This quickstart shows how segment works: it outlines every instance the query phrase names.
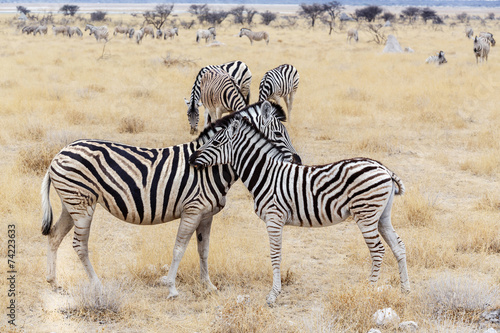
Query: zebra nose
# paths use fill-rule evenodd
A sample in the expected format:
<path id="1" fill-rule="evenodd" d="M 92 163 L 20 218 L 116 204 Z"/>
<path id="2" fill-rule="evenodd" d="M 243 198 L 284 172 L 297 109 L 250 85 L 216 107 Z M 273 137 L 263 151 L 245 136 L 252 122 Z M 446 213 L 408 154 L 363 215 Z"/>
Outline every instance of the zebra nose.
<path id="1" fill-rule="evenodd" d="M 300 156 L 297 154 L 293 154 L 292 159 L 292 163 L 300 165 L 302 164 Z"/>

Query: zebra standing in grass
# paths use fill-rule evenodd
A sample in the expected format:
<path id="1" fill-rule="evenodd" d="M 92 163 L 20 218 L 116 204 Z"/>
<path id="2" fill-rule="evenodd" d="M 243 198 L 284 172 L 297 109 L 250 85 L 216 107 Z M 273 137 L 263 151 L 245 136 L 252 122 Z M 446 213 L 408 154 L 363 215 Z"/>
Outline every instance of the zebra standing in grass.
<path id="1" fill-rule="evenodd" d="M 35 37 L 38 32 L 41 36 L 42 34 L 42 33 L 46 35 L 48 30 L 46 25 L 39 25 L 34 31 L 34 35 Z"/>
<path id="2" fill-rule="evenodd" d="M 282 148 L 284 160 L 300 163 L 300 159 L 291 145 L 286 129 L 280 120 L 266 121 L 273 115 L 272 119 L 286 119 L 281 106 L 266 102 L 255 104 L 239 112 L 224 118 L 202 132 L 196 140 L 188 143 L 161 149 L 150 149 L 97 140 L 79 140 L 63 148 L 53 159 L 43 180 L 41 191 L 43 211 L 42 234 L 48 235 L 47 280 L 56 290 L 56 261 L 58 248 L 65 235 L 74 227 L 73 247 L 82 263 L 92 284 L 100 287 L 100 282 L 90 262 L 88 254 L 88 242 L 91 222 L 98 203 L 118 219 L 138 225 L 150 225 L 164 223 L 181 218 L 173 251 L 173 258 L 166 280 L 170 298 L 178 295 L 175 284 L 178 267 L 191 237 L 195 230 L 200 261 L 201 280 L 210 291 L 216 289 L 209 279 L 207 259 L 211 225 L 213 216 L 225 207 L 227 191 L 238 178 L 230 166 L 225 165 L 199 170 L 190 167 L 188 159 L 192 153 L 208 141 L 215 132 L 227 126 L 232 118 L 237 115 L 246 117 L 270 139 Z M 62 202 L 62 212 L 56 224 L 52 225 L 53 216 L 50 201 L 50 183 L 54 187 Z"/>
<path id="3" fill-rule="evenodd" d="M 207 43 L 210 38 L 215 41 L 216 37 L 216 32 L 215 27 L 210 27 L 209 29 L 205 30 L 201 29 L 197 30 L 196 41 L 198 44 L 201 38 L 205 39 L 206 43 Z"/>
<path id="4" fill-rule="evenodd" d="M 250 96 L 250 88 L 252 76 L 251 72 L 248 67 L 244 62 L 238 60 L 219 65 L 210 65 L 202 68 L 197 75 L 191 91 L 190 100 L 184 99 L 186 104 L 188 107 L 187 113 L 190 126 L 190 133 L 193 134 L 198 131 L 199 114 L 200 98 L 200 83 L 203 76 L 207 71 L 214 69 L 220 69 L 228 73 L 235 81 L 244 97 L 245 95 L 246 104 L 249 104 Z"/>
<path id="5" fill-rule="evenodd" d="M 130 31 L 131 28 L 120 26 L 116 26 L 114 30 L 113 35 L 116 36 L 118 34 L 123 34 L 124 38 L 128 35 L 129 35 Z"/>
<path id="6" fill-rule="evenodd" d="M 99 40 L 104 39 L 107 43 L 109 34 L 107 26 L 99 26 L 99 27 L 91 25 L 92 24 L 87 24 L 84 31 L 90 30 L 89 31 L 89 35 L 93 35 L 96 39 L 96 41 L 101 41 Z"/>
<path id="7" fill-rule="evenodd" d="M 352 28 L 347 31 L 347 42 L 350 43 L 351 41 L 351 39 L 354 39 L 357 43 L 359 39 L 358 36 L 358 31 L 356 29 Z"/>
<path id="8" fill-rule="evenodd" d="M 266 72 L 259 85 L 259 101 L 268 100 L 273 100 L 279 104 L 280 102 L 280 97 L 283 97 L 288 111 L 288 117 L 290 122 L 291 114 L 294 96 L 297 90 L 299 82 L 299 74 L 297 70 L 294 66 L 288 64 L 284 64 Z"/>
<path id="9" fill-rule="evenodd" d="M 478 63 L 480 58 L 482 63 L 483 62 L 488 60 L 488 56 L 490 49 L 490 44 L 489 40 L 485 37 L 478 37 L 476 36 L 474 40 L 474 46 L 473 50 L 476 58 L 476 63 Z"/>
<path id="10" fill-rule="evenodd" d="M 270 244 L 270 253 L 273 270 L 273 287 L 267 298 L 269 304 L 274 303 L 281 290 L 281 279 L 280 270 L 283 226 L 287 225 L 303 227 L 317 227 L 330 226 L 341 222 L 352 215 L 360 230 L 370 251 L 372 266 L 369 281 L 375 283 L 378 279 L 385 250 L 379 235 L 383 237 L 396 257 L 399 267 L 402 292 L 410 292 L 410 285 L 407 272 L 405 246 L 394 230 L 391 221 L 391 209 L 395 193 L 402 195 L 405 187 L 399 177 L 377 161 L 365 158 L 355 158 L 321 166 L 308 166 L 296 165 L 278 160 L 276 156 L 280 154 L 280 149 L 264 137 L 261 132 L 245 119 L 234 118 L 227 128 L 216 133 L 209 141 L 190 157 L 190 163 L 198 168 L 223 164 L 230 164 L 254 198 L 254 208 L 257 215 L 266 223 Z"/>
<path id="11" fill-rule="evenodd" d="M 164 31 L 163 32 L 163 39 L 166 40 L 167 38 L 174 39 L 175 35 L 179 36 L 178 35 L 178 29 L 177 27 L 173 27 L 175 28 L 167 29 Z"/>
<path id="12" fill-rule="evenodd" d="M 57 26 L 53 25 L 52 28 L 53 31 L 55 36 L 59 35 L 57 34 L 62 34 L 64 36 L 69 36 L 69 27 L 67 26 Z"/>
<path id="13" fill-rule="evenodd" d="M 136 34 L 135 32 L 136 41 L 137 45 L 138 43 L 139 45 L 142 40 L 144 36 L 144 28 L 140 28 L 142 29 L 137 30 Z"/>
<path id="14" fill-rule="evenodd" d="M 237 84 L 232 77 L 226 71 L 219 69 L 213 69 L 206 72 L 203 76 L 200 83 L 200 102 L 205 108 L 205 128 L 209 124 L 221 118 L 223 113 L 238 111 L 246 107 L 247 105 L 245 97 L 241 92 Z"/>
<path id="15" fill-rule="evenodd" d="M 473 27 L 466 27 L 465 31 L 466 35 L 467 38 L 470 39 L 473 37 L 474 33 L 474 32 L 472 28 Z"/>
<path id="16" fill-rule="evenodd" d="M 239 33 L 239 37 L 246 36 L 247 36 L 251 43 L 252 46 L 253 44 L 253 40 L 258 41 L 265 40 L 267 46 L 269 43 L 269 36 L 268 32 L 264 31 L 256 32 L 251 31 L 250 29 L 242 28 Z"/>
<path id="17" fill-rule="evenodd" d="M 429 56 L 426 60 L 426 63 L 435 63 L 439 65 L 446 63 L 447 63 L 447 60 L 445 58 L 444 53 L 443 51 L 439 51 L 436 55 Z"/>
<path id="18" fill-rule="evenodd" d="M 72 26 L 74 27 L 69 27 L 68 32 L 69 37 L 71 37 L 75 34 L 79 36 L 80 37 L 84 36 L 83 35 L 82 31 L 78 28 L 80 27 Z"/>

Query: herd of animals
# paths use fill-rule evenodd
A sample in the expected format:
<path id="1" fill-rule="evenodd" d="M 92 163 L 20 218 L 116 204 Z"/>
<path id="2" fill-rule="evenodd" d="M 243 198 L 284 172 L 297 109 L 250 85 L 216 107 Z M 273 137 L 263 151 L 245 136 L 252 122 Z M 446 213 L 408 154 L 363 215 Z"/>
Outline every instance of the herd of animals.
<path id="1" fill-rule="evenodd" d="M 205 125 L 197 138 L 187 143 L 160 149 L 143 148 L 101 140 L 78 140 L 63 148 L 52 160 L 42 182 L 42 234 L 48 235 L 47 280 L 56 290 L 56 261 L 58 248 L 65 235 L 74 227 L 73 247 L 82 263 L 92 284 L 97 286 L 101 284 L 89 260 L 88 241 L 93 214 L 98 203 L 120 220 L 139 225 L 158 224 L 180 219 L 172 260 L 167 276 L 161 280 L 169 289 L 169 298 L 178 296 L 175 281 L 179 265 L 191 237 L 196 233 L 200 265 L 201 280 L 208 290 L 216 290 L 208 275 L 208 247 L 213 216 L 225 207 L 227 192 L 239 178 L 253 195 L 256 214 L 264 221 L 268 232 L 273 273 L 273 284 L 266 301 L 272 305 L 281 291 L 281 276 L 280 272 L 283 226 L 288 225 L 306 227 L 332 226 L 352 216 L 358 225 L 370 252 L 372 263 L 370 282 L 375 283 L 379 277 L 384 250 L 380 237 L 384 238 L 398 261 L 402 292 L 410 291 L 404 244 L 391 225 L 391 209 L 394 196 L 403 194 L 405 190 L 403 183 L 397 175 L 378 162 L 367 158 L 354 158 L 320 166 L 304 166 L 283 123 L 288 116 L 279 103 L 281 97 L 285 99 L 289 120 L 293 101 L 299 82 L 298 70 L 290 64 L 284 64 L 266 72 L 259 85 L 259 102 L 249 105 L 252 73 L 243 61 L 234 61 L 224 64 L 207 66 L 201 69 L 195 79 L 188 104 L 188 120 L 193 134 L 198 131 L 199 105 L 205 105 Z M 62 204 L 61 214 L 54 226 L 49 192 L 51 184 L 59 196 Z"/>
<path id="2" fill-rule="evenodd" d="M 402 292 L 410 292 L 405 246 L 391 224 L 391 212 L 394 196 L 403 194 L 405 190 L 402 180 L 393 172 L 379 162 L 366 158 L 353 158 L 319 166 L 303 166 L 283 122 L 291 117 L 293 101 L 299 85 L 299 73 L 293 65 L 284 64 L 266 72 L 260 82 L 258 102 L 249 105 L 252 74 L 245 62 L 234 61 L 219 65 L 211 65 L 201 68 L 195 79 L 189 100 L 185 99 L 191 134 L 198 134 L 197 138 L 190 142 L 166 148 L 152 149 L 99 140 L 78 140 L 63 148 L 52 160 L 42 182 L 42 234 L 48 235 L 47 281 L 57 290 L 56 269 L 57 250 L 64 237 L 74 228 L 73 247 L 82 263 L 92 284 L 102 286 L 89 260 L 88 243 L 93 215 L 98 203 L 119 220 L 140 225 L 158 224 L 180 219 L 170 267 L 167 276 L 162 281 L 169 289 L 169 298 L 179 296 L 175 282 L 179 265 L 192 235 L 196 232 L 201 280 L 208 290 L 216 290 L 208 273 L 208 247 L 213 216 L 224 208 L 227 194 L 233 184 L 240 178 L 252 195 L 256 214 L 264 221 L 268 232 L 273 276 L 272 288 L 267 297 L 267 302 L 273 305 L 281 291 L 281 275 L 280 271 L 283 227 L 287 225 L 305 227 L 322 227 L 337 224 L 352 216 L 360 229 L 370 253 L 372 264 L 369 280 L 374 284 L 378 280 L 385 250 L 380 237 L 385 240 L 397 260 Z M 486 61 L 490 47 L 496 44 L 491 33 L 482 33 L 473 39 L 476 57 Z M 133 34 L 133 29 L 117 27 L 113 33 L 128 36 L 140 34 L 166 38 L 177 35 L 177 28 L 156 32 L 143 28 Z M 54 225 L 49 193 L 52 184 L 62 203 L 61 215 Z M 107 28 L 88 25 L 84 28 L 98 40 L 108 38 Z M 215 29 L 198 30 L 196 40 L 215 38 Z M 54 27 L 54 34 L 83 34 L 79 29 Z M 204 128 L 198 135 L 199 109 L 203 105 L 205 109 Z M 444 52 L 440 51 L 426 62 L 445 63 Z M 269 34 L 261 32 L 248 39 L 269 41 Z M 46 27 L 37 26 L 27 33 L 46 33 Z M 348 39 L 358 40 L 357 31 L 349 30 Z M 285 101 L 287 112 L 279 105 L 281 97 Z M 248 35 L 247 29 L 241 29 L 240 36 Z"/>

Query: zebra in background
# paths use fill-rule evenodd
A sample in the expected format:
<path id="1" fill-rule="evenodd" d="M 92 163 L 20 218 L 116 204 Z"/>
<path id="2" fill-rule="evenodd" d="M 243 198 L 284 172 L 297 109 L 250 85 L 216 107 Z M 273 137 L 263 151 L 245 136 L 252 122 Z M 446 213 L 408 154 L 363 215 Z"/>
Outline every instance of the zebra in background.
<path id="1" fill-rule="evenodd" d="M 474 32 L 472 28 L 473 27 L 466 27 L 465 31 L 466 35 L 467 38 L 470 39 L 473 37 L 474 33 Z"/>
<path id="2" fill-rule="evenodd" d="M 144 36 L 144 29 L 142 28 L 138 30 L 137 30 L 136 34 L 135 32 L 136 41 L 137 45 L 138 43 L 139 45 L 142 40 Z"/>
<path id="3" fill-rule="evenodd" d="M 288 117 L 290 122 L 291 114 L 294 96 L 297 90 L 299 82 L 299 74 L 297 70 L 294 66 L 288 64 L 284 64 L 266 72 L 259 85 L 259 101 L 268 100 L 273 100 L 279 104 L 280 102 L 280 97 L 283 97 L 288 111 Z"/>
<path id="4" fill-rule="evenodd" d="M 478 63 L 480 58 L 482 62 L 486 61 L 488 60 L 488 56 L 490 49 L 490 43 L 487 38 L 483 37 L 478 37 L 476 36 L 474 40 L 474 46 L 473 50 L 476 58 L 476 63 Z"/>
<path id="5" fill-rule="evenodd" d="M 69 27 L 68 32 L 69 37 L 71 37 L 75 34 L 79 36 L 80 37 L 84 36 L 83 35 L 82 31 L 78 28 L 80 27 L 72 26 L 74 27 Z"/>
<path id="6" fill-rule="evenodd" d="M 203 76 L 208 70 L 216 69 L 220 69 L 228 73 L 235 81 L 244 97 L 245 95 L 246 104 L 249 104 L 250 96 L 250 88 L 252 76 L 251 72 L 248 67 L 244 62 L 238 60 L 219 65 L 210 65 L 202 68 L 197 75 L 191 91 L 190 101 L 185 98 L 183 99 L 188 107 L 187 114 L 190 125 L 190 133 L 193 134 L 198 131 L 199 113 L 199 107 L 202 104 L 199 102 L 200 96 L 200 83 Z"/>
<path id="7" fill-rule="evenodd" d="M 253 40 L 258 41 L 265 40 L 267 46 L 269 43 L 269 35 L 267 31 L 254 32 L 249 29 L 245 28 L 242 28 L 239 33 L 239 37 L 246 36 L 247 36 L 251 43 L 252 46 L 253 44 Z"/>
<path id="8" fill-rule="evenodd" d="M 197 30 L 196 41 L 198 44 L 200 39 L 204 38 L 206 43 L 208 43 L 208 41 L 211 37 L 215 42 L 216 36 L 216 32 L 215 27 L 210 27 L 209 29 L 205 30 L 201 29 Z"/>
<path id="9" fill-rule="evenodd" d="M 113 34 L 115 37 L 118 34 L 123 34 L 124 38 L 130 34 L 130 30 L 133 28 L 124 27 L 122 26 L 119 26 L 115 27 Z"/>
<path id="10" fill-rule="evenodd" d="M 273 268 L 273 287 L 267 298 L 268 304 L 273 304 L 281 291 L 281 277 L 280 272 L 283 226 L 288 225 L 303 227 L 317 227 L 330 226 L 341 222 L 352 215 L 362 234 L 370 252 L 372 263 L 369 281 L 375 284 L 379 277 L 383 256 L 385 251 L 379 235 L 383 237 L 396 257 L 398 263 L 402 292 L 410 292 L 406 260 L 405 245 L 396 233 L 391 223 L 391 211 L 394 195 L 404 193 L 404 185 L 398 176 L 377 161 L 365 158 L 355 158 L 321 166 L 303 166 L 281 161 L 276 158 L 280 153 L 280 149 L 267 139 L 250 123 L 244 119 L 234 118 L 227 128 L 218 132 L 190 157 L 190 163 L 199 169 L 220 164 L 230 164 L 254 198 L 255 213 L 266 223 L 270 244 L 270 255 Z M 261 173 L 253 171 L 255 169 L 267 171 Z"/>
<path id="11" fill-rule="evenodd" d="M 135 30 L 134 28 L 130 28 L 129 33 L 128 31 L 128 35 L 129 39 L 132 39 L 133 38 L 135 34 Z"/>
<path id="12" fill-rule="evenodd" d="M 109 34 L 107 26 L 99 26 L 99 27 L 91 25 L 92 24 L 87 24 L 84 31 L 90 30 L 89 31 L 89 35 L 93 34 L 96 39 L 96 41 L 101 41 L 99 40 L 104 39 L 107 43 Z"/>
<path id="13" fill-rule="evenodd" d="M 155 36 L 155 32 L 153 27 L 146 26 L 142 28 L 144 35 L 145 36 L 150 35 L 154 40 Z"/>
<path id="14" fill-rule="evenodd" d="M 479 37 L 486 38 L 493 48 L 496 44 L 496 42 L 493 37 L 493 34 L 488 32 L 480 32 Z"/>
<path id="15" fill-rule="evenodd" d="M 163 31 L 163 39 L 166 40 L 167 38 L 174 39 L 175 35 L 179 36 L 178 35 L 178 29 L 179 28 L 175 27 L 171 29 L 165 29 L 167 30 Z"/>
<path id="16" fill-rule="evenodd" d="M 436 64 L 441 65 L 448 62 L 447 61 L 445 58 L 444 53 L 443 51 L 439 51 L 436 55 L 429 56 L 426 60 L 426 63 L 438 63 Z"/>
<path id="17" fill-rule="evenodd" d="M 223 113 L 238 111 L 246 107 L 247 105 L 245 97 L 241 92 L 237 84 L 232 77 L 226 72 L 220 69 L 213 69 L 206 72 L 203 76 L 200 83 L 200 102 L 205 108 L 205 127 L 221 118 Z"/>
<path id="18" fill-rule="evenodd" d="M 350 45 L 351 41 L 351 39 L 354 39 L 357 43 L 359 39 L 358 36 L 358 31 L 356 29 L 352 28 L 347 31 L 347 41 Z"/>
<path id="19" fill-rule="evenodd" d="M 69 27 L 67 26 L 58 26 L 52 25 L 52 29 L 53 31 L 55 36 L 59 35 L 57 34 L 62 34 L 64 36 L 69 36 Z"/>
<path id="20" fill-rule="evenodd" d="M 166 148 L 156 149 L 142 148 L 100 140 L 79 140 L 63 148 L 53 159 L 43 180 L 41 189 L 43 213 L 42 234 L 48 235 L 47 280 L 54 289 L 58 288 L 56 278 L 56 263 L 58 247 L 65 236 L 74 227 L 73 247 L 82 263 L 92 284 L 97 286 L 101 285 L 88 257 L 88 241 L 93 215 L 98 203 L 119 220 L 140 225 L 153 225 L 181 219 L 176 238 L 171 265 L 166 280 L 170 298 L 178 295 L 175 284 L 178 267 L 191 237 L 195 230 L 200 261 L 201 280 L 209 290 L 217 290 L 208 277 L 208 259 L 210 231 L 213 216 L 224 208 L 228 191 L 238 178 L 231 167 L 226 165 L 197 170 L 189 165 L 189 156 L 206 142 L 218 131 L 226 127 L 234 116 L 244 116 L 265 134 L 266 138 L 281 146 L 283 160 L 300 163 L 300 159 L 290 143 L 289 135 L 280 120 L 287 119 L 281 106 L 265 102 L 255 104 L 237 113 L 230 115 L 203 131 L 197 139 L 188 143 Z M 52 225 L 53 216 L 49 195 L 51 183 L 59 196 L 62 204 L 61 214 L 56 224 Z M 273 121 L 267 121 L 272 116 Z"/>
<path id="21" fill-rule="evenodd" d="M 38 32 L 41 36 L 42 34 L 42 33 L 46 35 L 48 30 L 46 25 L 40 25 L 35 29 L 34 34 L 35 37 Z"/>

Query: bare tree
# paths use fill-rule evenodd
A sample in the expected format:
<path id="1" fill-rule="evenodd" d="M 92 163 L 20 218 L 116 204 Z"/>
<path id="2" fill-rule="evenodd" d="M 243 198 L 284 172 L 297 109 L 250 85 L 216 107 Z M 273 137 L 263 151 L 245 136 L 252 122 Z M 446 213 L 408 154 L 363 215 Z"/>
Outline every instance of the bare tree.
<path id="1" fill-rule="evenodd" d="M 493 12 L 491 12 L 487 14 L 486 18 L 490 20 L 494 20 L 495 18 L 495 13 Z"/>
<path id="2" fill-rule="evenodd" d="M 266 12 L 262 13 L 260 13 L 262 19 L 261 22 L 262 24 L 269 25 L 272 21 L 276 20 L 277 16 L 276 14 L 267 10 Z"/>
<path id="3" fill-rule="evenodd" d="M 384 33 L 382 24 L 376 24 L 369 23 L 371 24 L 367 24 L 364 26 L 364 30 L 368 32 L 372 37 L 372 40 L 369 40 L 369 42 L 374 42 L 378 44 L 383 44 L 386 42 L 387 38 Z"/>
<path id="4" fill-rule="evenodd" d="M 345 8 L 340 2 L 336 1 L 332 1 L 327 3 L 323 4 L 323 8 L 324 12 L 328 15 L 326 16 L 328 17 L 322 18 L 322 22 L 328 25 L 330 29 L 329 32 L 330 36 L 335 26 L 335 18 L 339 16 L 341 11 Z"/>
<path id="5" fill-rule="evenodd" d="M 467 13 L 466 12 L 462 12 L 462 13 L 456 15 L 456 17 L 461 23 L 465 23 L 469 21 L 469 17 Z"/>
<path id="6" fill-rule="evenodd" d="M 144 20 L 144 25 L 151 24 L 157 29 L 161 29 L 164 24 L 173 10 L 174 4 L 166 5 L 168 4 L 164 4 L 156 6 L 154 11 L 147 11 L 143 14 Z"/>
<path id="7" fill-rule="evenodd" d="M 314 28 L 316 20 L 319 18 L 324 11 L 324 7 L 323 5 L 319 3 L 315 3 L 309 4 L 301 3 L 303 4 L 299 4 L 300 8 L 298 12 L 299 15 L 309 19 L 311 20 L 311 27 L 313 27 Z"/>
<path id="8" fill-rule="evenodd" d="M 234 23 L 238 24 L 242 24 L 242 25 L 246 23 L 251 26 L 254 17 L 257 12 L 257 11 L 253 9 L 248 9 L 243 5 L 234 8 L 229 11 L 229 14 L 232 14 L 234 17 Z"/>
<path id="9" fill-rule="evenodd" d="M 392 13 L 388 12 L 384 12 L 381 17 L 385 21 L 391 21 L 391 22 L 395 20 L 395 15 Z"/>

